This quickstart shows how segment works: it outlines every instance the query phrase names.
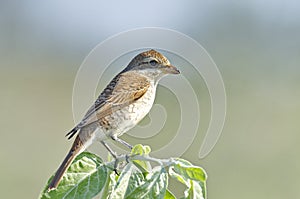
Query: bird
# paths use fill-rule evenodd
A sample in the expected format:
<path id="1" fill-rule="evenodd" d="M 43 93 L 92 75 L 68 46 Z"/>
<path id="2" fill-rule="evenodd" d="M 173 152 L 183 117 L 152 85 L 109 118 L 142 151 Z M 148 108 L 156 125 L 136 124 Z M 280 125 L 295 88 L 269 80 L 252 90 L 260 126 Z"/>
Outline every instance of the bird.
<path id="1" fill-rule="evenodd" d="M 76 137 L 70 149 L 65 158 L 57 170 L 48 187 L 48 192 L 57 188 L 64 174 L 76 156 L 88 148 L 93 142 L 100 142 L 111 153 L 114 158 L 117 158 L 116 153 L 112 151 L 106 142 L 109 138 L 126 146 L 131 149 L 132 147 L 129 143 L 119 138 L 122 135 L 139 123 L 149 112 L 154 102 L 157 86 L 160 79 L 165 76 L 171 74 L 180 74 L 180 72 L 175 66 L 171 65 L 169 60 L 158 51 L 153 49 L 143 52 L 135 56 L 129 63 L 126 68 L 116 75 L 100 94 L 96 100 L 86 113 L 83 118 L 71 131 L 66 134 L 66 138 L 70 139 L 76 135 Z"/>

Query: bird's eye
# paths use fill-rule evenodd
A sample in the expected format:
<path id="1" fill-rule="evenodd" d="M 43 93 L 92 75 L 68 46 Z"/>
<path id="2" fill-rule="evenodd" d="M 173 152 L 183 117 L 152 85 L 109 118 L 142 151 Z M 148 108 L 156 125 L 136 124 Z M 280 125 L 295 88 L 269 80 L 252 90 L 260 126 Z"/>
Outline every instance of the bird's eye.
<path id="1" fill-rule="evenodd" d="M 151 60 L 149 63 L 151 64 L 149 65 L 155 66 L 159 63 L 155 60 Z"/>

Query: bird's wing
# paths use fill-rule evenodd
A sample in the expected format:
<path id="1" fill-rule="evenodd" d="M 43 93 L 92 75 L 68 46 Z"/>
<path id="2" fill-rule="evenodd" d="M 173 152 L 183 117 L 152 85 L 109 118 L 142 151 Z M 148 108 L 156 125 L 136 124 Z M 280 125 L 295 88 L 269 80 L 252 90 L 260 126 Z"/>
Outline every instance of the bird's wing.
<path id="1" fill-rule="evenodd" d="M 75 135 L 77 131 L 83 127 L 95 122 L 104 117 L 112 113 L 113 112 L 123 108 L 123 107 L 127 106 L 140 98 L 144 95 L 150 86 L 150 83 L 145 76 L 139 75 L 131 71 L 127 71 L 129 72 L 122 73 L 116 76 L 108 85 L 100 95 L 97 99 L 93 106 L 89 109 L 81 122 L 66 135 L 69 139 Z"/>

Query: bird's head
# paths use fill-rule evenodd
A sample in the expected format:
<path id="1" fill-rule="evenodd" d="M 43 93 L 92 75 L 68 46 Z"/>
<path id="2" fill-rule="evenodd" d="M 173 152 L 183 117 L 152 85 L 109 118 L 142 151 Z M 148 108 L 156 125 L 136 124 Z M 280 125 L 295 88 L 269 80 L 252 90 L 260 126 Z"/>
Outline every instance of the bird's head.
<path id="1" fill-rule="evenodd" d="M 160 53 L 152 49 L 153 50 L 146 51 L 139 54 L 135 57 L 133 59 L 128 65 L 125 69 L 125 71 L 129 71 L 135 70 L 138 72 L 150 77 L 155 77 L 153 78 L 158 79 L 165 75 L 170 74 L 179 74 L 180 72 L 175 66 L 171 65 L 168 59 Z"/>

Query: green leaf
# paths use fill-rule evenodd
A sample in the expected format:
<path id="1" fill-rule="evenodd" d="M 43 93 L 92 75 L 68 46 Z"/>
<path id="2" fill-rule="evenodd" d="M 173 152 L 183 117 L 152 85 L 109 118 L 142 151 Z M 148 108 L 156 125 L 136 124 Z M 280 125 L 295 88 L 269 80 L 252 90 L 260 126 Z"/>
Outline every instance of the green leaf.
<path id="1" fill-rule="evenodd" d="M 206 198 L 206 183 L 207 175 L 204 170 L 200 167 L 194 166 L 192 164 L 185 160 L 181 159 L 175 159 L 173 165 L 169 167 L 169 172 L 170 176 L 171 176 L 183 184 L 184 184 L 188 187 L 187 188 L 185 192 L 185 198 L 197 198 L 202 199 Z"/>
<path id="2" fill-rule="evenodd" d="M 185 166 L 175 165 L 173 168 L 175 172 L 188 179 L 204 182 L 206 179 L 206 174 L 202 168 L 193 166 L 189 167 Z"/>
<path id="3" fill-rule="evenodd" d="M 140 144 L 134 146 L 131 152 L 131 155 L 138 155 L 148 157 L 149 153 L 151 152 L 151 148 L 148 146 L 144 146 Z M 151 170 L 151 166 L 149 162 L 147 161 L 136 160 L 132 161 L 136 167 L 138 167 L 143 173 L 147 174 Z"/>
<path id="4" fill-rule="evenodd" d="M 188 178 L 193 180 L 202 181 L 202 182 L 206 181 L 207 175 L 203 168 L 196 166 L 192 165 L 191 163 L 186 160 L 185 160 L 178 158 L 173 162 L 176 164 L 173 164 L 174 166 L 175 171 Z"/>
<path id="5" fill-rule="evenodd" d="M 191 180 L 189 180 L 190 184 L 188 188 L 189 189 L 186 189 L 184 193 L 185 197 L 185 198 L 190 199 L 204 199 L 203 192 L 202 188 L 201 188 L 200 184 L 195 181 Z"/>
<path id="6" fill-rule="evenodd" d="M 102 192 L 101 193 L 101 197 L 99 198 L 109 198 L 109 196 L 113 190 L 115 185 L 116 185 L 116 175 L 114 171 L 109 171 L 108 169 L 108 176 L 104 187 Z"/>
<path id="7" fill-rule="evenodd" d="M 142 172 L 135 167 L 133 167 L 132 173 L 129 181 L 127 190 L 125 195 L 127 196 L 128 195 L 135 190 L 135 189 L 143 184 L 144 184 L 145 180 L 145 178 Z"/>
<path id="8" fill-rule="evenodd" d="M 192 162 L 191 164 L 189 161 L 179 158 L 174 158 L 173 161 L 174 163 L 179 164 L 183 166 L 192 166 Z"/>
<path id="9" fill-rule="evenodd" d="M 130 163 L 126 165 L 121 174 L 118 178 L 116 182 L 114 184 L 111 190 L 112 190 L 110 195 L 109 198 L 127 198 L 127 195 L 133 191 L 145 182 L 145 179 L 142 173 L 131 163 Z"/>
<path id="10" fill-rule="evenodd" d="M 199 167 L 192 166 L 188 167 L 189 166 L 181 166 L 177 164 L 177 165 L 174 166 L 174 172 L 178 174 L 183 178 L 185 183 L 190 190 L 189 189 L 189 193 L 194 193 L 194 190 L 198 190 L 196 192 L 200 190 L 201 189 L 202 197 L 200 198 L 206 198 L 206 181 L 207 175 L 203 169 Z M 200 188 L 198 188 L 198 184 L 199 186 Z M 179 178 L 178 175 L 177 178 Z M 200 195 L 195 195 L 198 196 Z"/>
<path id="11" fill-rule="evenodd" d="M 163 199 L 166 193 L 167 186 L 168 182 L 168 176 L 166 172 L 164 167 L 157 167 L 153 170 L 157 170 L 158 171 L 153 171 L 153 173 L 147 175 L 145 180 L 144 180 L 140 186 L 137 186 L 133 189 L 127 192 L 125 198 L 138 198 L 159 199 Z"/>
<path id="12" fill-rule="evenodd" d="M 133 168 L 132 163 L 130 163 L 126 165 L 114 186 L 112 190 L 109 198 L 111 199 L 115 199 L 124 198 L 124 197 L 129 185 L 129 181 L 132 173 Z"/>
<path id="13" fill-rule="evenodd" d="M 83 152 L 77 156 L 70 166 L 67 171 L 64 175 L 57 189 L 48 192 L 48 186 L 52 178 L 52 176 L 48 181 L 47 185 L 41 194 L 40 199 L 52 198 L 50 199 L 59 198 L 84 198 L 89 199 L 87 198 L 92 198 L 99 193 L 102 189 L 106 181 L 107 177 L 107 168 L 103 164 L 101 159 L 95 155 L 87 152 Z"/>
<path id="14" fill-rule="evenodd" d="M 167 188 L 166 193 L 164 197 L 164 199 L 176 199 L 176 197 L 172 194 L 174 193 L 171 193 Z"/>
<path id="15" fill-rule="evenodd" d="M 142 155 L 146 154 L 144 155 L 149 155 L 150 151 L 151 153 L 151 149 L 150 147 L 146 145 L 144 146 L 140 144 L 138 144 L 134 146 L 131 152 L 132 155 Z"/>
<path id="16" fill-rule="evenodd" d="M 167 174 L 164 168 L 159 169 L 161 170 L 156 171 L 152 174 L 148 174 L 147 178 L 144 178 L 144 176 L 132 163 L 128 163 L 125 167 L 117 180 L 110 193 L 109 198 L 113 199 L 126 198 L 164 198 L 166 192 L 167 182 Z M 169 198 L 173 199 L 171 196 Z"/>

